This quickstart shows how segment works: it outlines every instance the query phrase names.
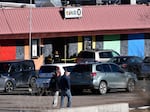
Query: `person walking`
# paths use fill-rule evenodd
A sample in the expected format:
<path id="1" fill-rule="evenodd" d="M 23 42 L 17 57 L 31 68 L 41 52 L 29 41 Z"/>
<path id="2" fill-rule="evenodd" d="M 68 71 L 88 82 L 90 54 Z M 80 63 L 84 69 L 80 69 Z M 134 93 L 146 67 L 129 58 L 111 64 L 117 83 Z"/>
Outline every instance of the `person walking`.
<path id="1" fill-rule="evenodd" d="M 67 96 L 68 102 L 67 103 L 67 107 L 71 107 L 72 103 L 72 96 L 71 92 L 70 77 L 70 73 L 66 68 L 63 77 L 62 75 L 60 82 L 61 96 L 60 108 L 63 108 L 64 106 L 64 100 L 65 96 Z"/>
<path id="2" fill-rule="evenodd" d="M 52 90 L 54 94 L 52 105 L 53 109 L 55 107 L 57 107 L 58 103 L 59 92 L 60 88 L 60 83 L 61 73 L 59 69 L 60 68 L 56 68 L 56 71 L 54 75 L 51 80 L 52 84 L 51 82 Z"/>

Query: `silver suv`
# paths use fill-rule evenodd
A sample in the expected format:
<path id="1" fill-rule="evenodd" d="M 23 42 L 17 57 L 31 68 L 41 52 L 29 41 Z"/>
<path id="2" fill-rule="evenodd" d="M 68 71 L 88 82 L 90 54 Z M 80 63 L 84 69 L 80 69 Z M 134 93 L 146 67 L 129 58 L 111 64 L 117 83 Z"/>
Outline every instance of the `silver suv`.
<path id="1" fill-rule="evenodd" d="M 120 56 L 120 54 L 113 50 L 106 49 L 104 50 L 86 50 L 80 51 L 80 52 L 77 57 L 77 63 L 81 63 L 94 62 L 105 62 L 109 60 L 111 58 L 116 56 Z"/>
<path id="2" fill-rule="evenodd" d="M 98 90 L 100 94 L 106 94 L 108 90 L 113 89 L 121 88 L 119 89 L 125 89 L 130 92 L 131 92 L 134 90 L 136 82 L 137 82 L 137 78 L 135 74 L 130 72 L 126 72 L 116 64 L 112 63 L 90 63 L 88 64 L 79 64 L 75 66 L 70 75 L 71 81 L 71 85 L 73 93 L 74 92 L 80 91 L 80 92 L 84 89 L 91 89 L 92 92 L 97 92 Z"/>

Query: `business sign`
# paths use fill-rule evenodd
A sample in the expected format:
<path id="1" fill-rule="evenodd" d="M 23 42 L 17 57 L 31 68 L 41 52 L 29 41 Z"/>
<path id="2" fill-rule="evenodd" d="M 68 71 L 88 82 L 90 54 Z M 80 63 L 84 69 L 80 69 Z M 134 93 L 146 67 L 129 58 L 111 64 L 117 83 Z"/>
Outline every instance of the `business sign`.
<path id="1" fill-rule="evenodd" d="M 64 17 L 67 18 L 78 18 L 82 17 L 82 8 L 80 7 L 73 7 L 67 8 L 68 7 L 64 8 Z"/>

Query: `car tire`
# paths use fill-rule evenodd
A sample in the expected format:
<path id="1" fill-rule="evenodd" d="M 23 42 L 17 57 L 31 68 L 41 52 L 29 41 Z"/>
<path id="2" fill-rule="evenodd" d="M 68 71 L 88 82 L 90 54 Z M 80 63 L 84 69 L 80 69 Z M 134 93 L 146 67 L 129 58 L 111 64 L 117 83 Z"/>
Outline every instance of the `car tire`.
<path id="1" fill-rule="evenodd" d="M 103 82 L 100 82 L 99 87 L 99 92 L 102 96 L 103 95 L 107 93 L 108 86 L 107 88 L 107 83 L 105 81 L 101 81 Z"/>
<path id="2" fill-rule="evenodd" d="M 45 90 L 41 88 L 38 88 L 37 95 L 39 96 L 43 96 L 45 92 Z"/>
<path id="3" fill-rule="evenodd" d="M 31 77 L 29 86 L 31 87 L 29 88 L 36 88 L 36 77 Z"/>
<path id="4" fill-rule="evenodd" d="M 11 81 L 7 81 L 5 84 L 5 92 L 8 93 L 12 92 L 14 89 L 14 85 Z"/>
<path id="5" fill-rule="evenodd" d="M 129 92 L 133 92 L 135 88 L 135 84 L 134 79 L 133 81 L 132 79 L 128 81 L 127 86 L 127 91 Z"/>

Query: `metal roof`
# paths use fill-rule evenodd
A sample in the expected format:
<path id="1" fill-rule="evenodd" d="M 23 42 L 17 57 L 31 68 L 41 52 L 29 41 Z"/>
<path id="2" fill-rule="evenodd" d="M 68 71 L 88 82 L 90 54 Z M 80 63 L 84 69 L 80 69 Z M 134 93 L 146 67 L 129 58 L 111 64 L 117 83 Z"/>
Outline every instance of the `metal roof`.
<path id="1" fill-rule="evenodd" d="M 35 37 L 50 37 L 61 36 L 68 37 L 66 36 L 88 35 L 92 35 L 115 34 L 139 33 L 146 33 L 150 32 L 150 6 L 142 5 L 109 5 L 107 6 L 84 6 L 82 7 L 83 13 L 83 17 L 81 18 L 69 19 L 64 19 L 62 15 L 63 13 L 63 8 L 59 7 L 34 8 L 28 8 L 6 9 L 0 9 L 0 36 L 1 38 L 5 36 L 6 35 L 11 34 L 11 37 L 14 33 L 17 39 L 17 37 L 22 38 L 27 37 L 30 31 L 30 16 L 31 18 L 31 28 L 32 36 Z M 31 12 L 31 17 L 30 14 L 30 10 Z"/>

